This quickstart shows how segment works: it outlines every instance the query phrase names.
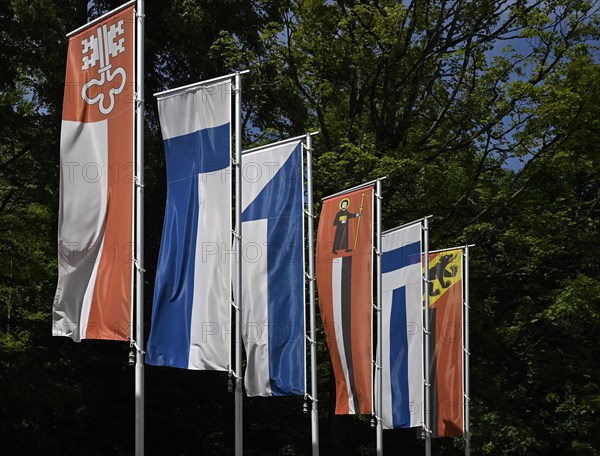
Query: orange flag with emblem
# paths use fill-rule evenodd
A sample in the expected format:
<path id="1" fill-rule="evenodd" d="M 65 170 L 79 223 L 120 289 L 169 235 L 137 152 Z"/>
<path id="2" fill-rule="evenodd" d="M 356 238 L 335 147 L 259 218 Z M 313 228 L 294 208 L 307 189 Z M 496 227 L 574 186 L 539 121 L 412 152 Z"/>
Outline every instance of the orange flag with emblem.
<path id="1" fill-rule="evenodd" d="M 432 331 L 432 337 L 435 342 L 430 344 L 429 361 L 431 391 L 432 437 L 454 437 L 462 435 L 464 427 L 463 368 L 463 249 L 454 249 L 429 254 L 429 320 L 429 326 Z"/>
<path id="2" fill-rule="evenodd" d="M 319 294 L 319 304 L 336 383 L 336 414 L 369 414 L 372 410 L 372 348 L 373 210 L 374 187 L 370 186 L 354 191 L 350 191 L 324 200 L 319 223 L 316 248 L 317 254 L 316 275 Z"/>
<path id="3" fill-rule="evenodd" d="M 53 307 L 53 335 L 70 337 L 78 342 L 84 339 L 129 340 L 131 328 L 131 310 L 133 287 L 134 118 L 135 56 L 135 18 L 134 5 L 130 2 L 107 16 L 76 31 L 69 39 L 61 133 L 60 158 L 61 164 L 60 201 L 58 235 L 58 263 L 59 277 Z"/>

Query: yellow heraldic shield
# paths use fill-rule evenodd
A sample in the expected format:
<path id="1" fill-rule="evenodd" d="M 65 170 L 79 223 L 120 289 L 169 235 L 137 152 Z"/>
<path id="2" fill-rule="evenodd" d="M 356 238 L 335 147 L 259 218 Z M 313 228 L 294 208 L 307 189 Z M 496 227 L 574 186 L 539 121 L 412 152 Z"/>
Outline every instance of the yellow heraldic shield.
<path id="1" fill-rule="evenodd" d="M 463 273 L 462 268 L 462 250 L 458 249 L 439 253 L 435 255 L 430 255 L 429 272 L 429 292 L 430 296 L 429 301 L 430 307 L 434 306 L 437 301 L 456 284 L 461 281 Z"/>

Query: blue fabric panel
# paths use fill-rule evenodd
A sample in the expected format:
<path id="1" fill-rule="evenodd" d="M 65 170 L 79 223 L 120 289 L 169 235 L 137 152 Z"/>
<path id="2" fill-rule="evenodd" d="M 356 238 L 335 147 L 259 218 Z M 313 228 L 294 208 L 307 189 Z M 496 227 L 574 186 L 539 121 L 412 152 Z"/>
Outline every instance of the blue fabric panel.
<path id="1" fill-rule="evenodd" d="M 171 182 L 202 173 L 213 172 L 227 168 L 230 162 L 230 155 L 222 152 L 230 150 L 230 124 L 225 124 L 220 126 L 201 130 L 185 135 L 168 139 L 164 141 L 167 164 L 167 182 Z"/>
<path id="2" fill-rule="evenodd" d="M 164 141 L 167 172 L 167 198 L 163 230 L 156 274 L 152 315 L 152 325 L 147 347 L 146 362 L 151 365 L 187 368 L 189 356 L 192 308 L 193 304 L 195 259 L 199 213 L 198 178 L 199 173 L 214 172 L 229 166 L 230 156 L 222 153 L 229 150 L 229 139 L 230 125 L 226 124 L 212 129 L 201 130 L 194 133 Z"/>
<path id="3" fill-rule="evenodd" d="M 303 211 L 302 203 L 303 199 L 302 171 L 301 166 L 301 144 L 291 154 L 288 159 L 256 198 L 242 213 L 242 221 L 249 221 L 275 218 L 281 215 L 285 216 L 289 216 L 299 209 L 299 216 L 302 217 Z"/>
<path id="4" fill-rule="evenodd" d="M 197 226 L 199 213 L 198 190 L 198 178 L 194 174 L 188 177 L 168 184 L 168 189 L 164 225 L 157 267 L 154 294 L 154 302 L 152 314 L 152 325 L 147 347 L 146 363 L 153 365 L 187 368 L 189 355 L 195 260 Z M 181 152 L 175 164 L 184 168 L 185 164 L 181 157 L 185 153 Z M 167 167 L 173 168 L 173 163 L 168 161 L 171 155 L 167 154 Z M 183 168 L 177 172 L 184 172 Z"/>
<path id="5" fill-rule="evenodd" d="M 272 396 L 295 395 L 303 395 L 305 371 L 304 360 L 304 277 L 303 250 L 303 193 L 301 159 L 301 147 L 297 146 L 286 162 L 256 198 L 246 209 L 242 215 L 242 221 L 267 219 L 268 292 L 269 367 Z"/>
<path id="6" fill-rule="evenodd" d="M 390 320 L 390 367 L 392 398 L 392 419 L 394 428 L 405 428 L 410 426 L 410 403 L 408 381 L 408 342 L 406 332 L 407 325 L 406 306 L 406 291 L 405 286 L 397 289 L 393 290 L 392 299 L 392 307 Z"/>
<path id="7" fill-rule="evenodd" d="M 384 252 L 382 258 L 382 273 L 386 273 L 417 263 L 421 261 L 421 242 L 415 242 L 387 252 Z"/>
<path id="8" fill-rule="evenodd" d="M 304 389 L 304 298 L 302 224 L 302 216 L 292 215 L 268 220 L 268 268 L 269 362 L 272 396 L 288 395 L 304 395 Z M 301 208 L 301 199 L 293 204 L 299 203 Z M 295 214 L 302 213 L 300 208 Z"/>

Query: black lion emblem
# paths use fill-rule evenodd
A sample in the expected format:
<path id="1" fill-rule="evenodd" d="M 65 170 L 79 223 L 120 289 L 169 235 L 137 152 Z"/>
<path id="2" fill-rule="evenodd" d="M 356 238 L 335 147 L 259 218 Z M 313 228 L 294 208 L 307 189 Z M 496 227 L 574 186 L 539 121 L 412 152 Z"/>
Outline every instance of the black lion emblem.
<path id="1" fill-rule="evenodd" d="M 451 254 L 445 254 L 447 255 L 442 255 L 438 263 L 429 269 L 429 282 L 428 287 L 430 296 L 438 296 L 442 293 L 440 289 L 435 290 L 435 281 L 438 281 L 442 289 L 448 288 L 451 284 L 450 280 L 446 282 L 445 278 L 454 277 L 457 275 L 458 270 L 457 266 L 453 265 L 449 266 L 455 259 L 457 255 Z"/>

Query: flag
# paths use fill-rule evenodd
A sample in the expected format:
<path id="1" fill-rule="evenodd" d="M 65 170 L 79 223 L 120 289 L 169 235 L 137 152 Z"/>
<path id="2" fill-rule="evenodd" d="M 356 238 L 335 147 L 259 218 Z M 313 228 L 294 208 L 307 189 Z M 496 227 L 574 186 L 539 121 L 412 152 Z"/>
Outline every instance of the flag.
<path id="1" fill-rule="evenodd" d="M 463 249 L 454 249 L 429 254 L 429 326 L 432 333 L 431 337 L 429 361 L 430 360 L 431 408 L 432 437 L 454 437 L 462 435 L 464 427 L 463 418 L 463 276 Z"/>
<path id="2" fill-rule="evenodd" d="M 373 185 L 361 189 L 344 193 L 324 200 L 317 233 L 317 258 L 316 271 L 320 310 L 333 367 L 336 384 L 336 414 L 371 414 L 373 385 L 372 376 L 372 286 L 373 272 L 372 265 L 373 243 Z"/>
<path id="3" fill-rule="evenodd" d="M 69 37 L 60 146 L 60 200 L 58 230 L 58 283 L 53 305 L 53 336 L 69 336 L 78 343 L 82 339 L 128 340 L 131 332 L 131 312 L 133 288 L 133 251 L 134 145 L 135 29 L 134 6 L 117 10 L 101 20 L 91 24 Z"/>
<path id="4" fill-rule="evenodd" d="M 382 259 L 381 263 L 382 297 L 382 397 L 383 408 L 381 414 L 384 429 L 417 427 L 423 424 L 424 387 L 423 383 L 422 282 L 422 232 L 421 221 L 402 228 L 382 234 Z"/>
<path id="5" fill-rule="evenodd" d="M 303 186 L 302 146 L 300 140 L 291 143 L 277 144 L 242 154 L 242 262 L 242 314 L 243 336 L 247 358 L 245 385 L 248 396 L 268 396 L 303 395 L 305 391 L 304 251 Z"/>
<path id="6" fill-rule="evenodd" d="M 158 106 L 165 151 L 167 174 L 167 197 L 164 224 L 156 275 L 151 331 L 147 346 L 147 364 L 204 370 L 225 370 L 229 369 L 231 285 L 230 258 L 232 254 L 231 243 L 231 79 L 223 82 L 199 87 L 159 98 Z"/>

